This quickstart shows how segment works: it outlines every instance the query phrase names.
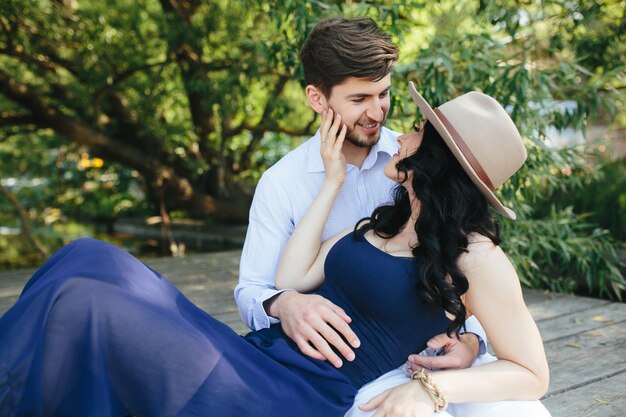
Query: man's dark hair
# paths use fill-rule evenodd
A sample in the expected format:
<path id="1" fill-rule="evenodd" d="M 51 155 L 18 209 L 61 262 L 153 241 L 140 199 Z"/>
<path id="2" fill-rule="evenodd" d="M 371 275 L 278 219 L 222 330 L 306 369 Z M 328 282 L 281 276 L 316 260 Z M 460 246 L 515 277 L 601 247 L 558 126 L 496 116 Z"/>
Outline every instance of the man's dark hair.
<path id="1" fill-rule="evenodd" d="M 304 71 L 304 80 L 306 85 L 315 85 L 326 97 L 330 97 L 330 93 L 333 86 L 340 84 L 349 77 L 365 78 L 374 81 L 380 80 L 390 72 L 398 59 L 398 49 L 391 41 L 390 36 L 381 30 L 371 18 L 365 17 L 350 19 L 339 17 L 331 17 L 318 22 L 313 28 L 300 52 L 300 56 Z"/>

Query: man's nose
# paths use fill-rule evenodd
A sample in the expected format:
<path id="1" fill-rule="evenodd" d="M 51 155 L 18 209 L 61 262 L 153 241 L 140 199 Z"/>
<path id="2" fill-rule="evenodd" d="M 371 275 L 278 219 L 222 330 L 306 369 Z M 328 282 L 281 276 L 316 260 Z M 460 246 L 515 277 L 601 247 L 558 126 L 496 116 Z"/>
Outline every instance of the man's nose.
<path id="1" fill-rule="evenodd" d="M 376 122 L 381 123 L 384 119 L 384 112 L 381 104 L 383 104 L 378 100 L 374 100 L 373 102 L 368 108 L 365 115 Z"/>

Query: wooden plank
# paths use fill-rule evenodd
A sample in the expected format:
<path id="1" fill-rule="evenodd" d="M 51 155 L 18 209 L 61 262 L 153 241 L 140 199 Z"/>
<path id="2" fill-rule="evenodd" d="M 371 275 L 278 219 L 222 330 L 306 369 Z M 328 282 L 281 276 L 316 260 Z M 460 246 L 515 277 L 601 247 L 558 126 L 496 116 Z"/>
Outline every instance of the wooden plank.
<path id="1" fill-rule="evenodd" d="M 553 297 L 547 298 L 540 300 L 536 298 L 537 294 L 530 291 L 525 291 L 524 294 L 528 308 L 536 322 L 549 319 L 563 315 L 581 311 L 608 304 L 609 302 L 604 300 L 586 297 L 578 297 L 573 295 L 553 294 Z M 535 299 L 531 304 L 527 301 L 527 294 L 533 294 Z"/>
<path id="2" fill-rule="evenodd" d="M 36 270 L 18 270 L 14 271 L 9 271 L 0 273 L 0 316 L 2 316 L 17 300 L 22 291 L 25 284 L 35 271 Z"/>
<path id="3" fill-rule="evenodd" d="M 612 324 L 626 321 L 626 304 L 620 303 L 608 303 L 592 308 L 583 310 L 575 313 L 562 315 L 548 319 L 542 320 L 537 323 L 541 333 L 544 344 L 557 339 L 575 335 L 589 330 L 601 328 Z"/>
<path id="4" fill-rule="evenodd" d="M 0 273 L 0 291 L 9 289 L 10 290 L 17 288 L 21 291 L 21 289 L 30 277 L 37 270 L 17 270 L 15 271 L 5 271 Z"/>
<path id="5" fill-rule="evenodd" d="M 568 337 L 552 341 L 545 344 L 546 352 L 550 366 L 551 380 L 547 396 L 574 389 L 583 381 L 590 381 L 607 377 L 621 371 L 626 371 L 626 326 L 623 321 L 597 329 L 591 330 Z"/>
<path id="6" fill-rule="evenodd" d="M 226 267 L 231 267 L 238 270 L 241 251 L 237 250 L 235 251 L 219 252 L 207 254 L 199 254 L 178 258 L 161 258 L 141 259 L 144 263 L 157 270 L 166 276 L 170 273 L 176 273 L 180 271 L 203 271 L 207 272 L 216 269 L 222 269 Z"/>
<path id="7" fill-rule="evenodd" d="M 19 296 L 23 288 L 24 284 L 25 283 L 19 283 L 21 284 L 17 284 L 10 287 L 9 286 L 2 288 L 0 288 L 0 298 L 11 297 L 15 297 Z"/>
<path id="8" fill-rule="evenodd" d="M 0 317 L 16 302 L 19 294 L 12 296 L 0 297 Z"/>
<path id="9" fill-rule="evenodd" d="M 626 371 L 619 374 L 584 385 L 557 395 L 552 396 L 543 400 L 544 405 L 551 411 L 553 417 L 621 417 L 626 415 Z"/>

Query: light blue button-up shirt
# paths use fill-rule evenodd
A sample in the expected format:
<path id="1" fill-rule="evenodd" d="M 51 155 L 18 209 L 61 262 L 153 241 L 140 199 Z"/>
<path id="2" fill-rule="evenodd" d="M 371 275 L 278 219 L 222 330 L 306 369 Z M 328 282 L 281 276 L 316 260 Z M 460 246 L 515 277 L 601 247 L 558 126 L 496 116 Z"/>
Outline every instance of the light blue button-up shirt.
<path id="1" fill-rule="evenodd" d="M 321 189 L 325 179 L 324 165 L 320 153 L 320 136 L 319 131 L 313 137 L 289 153 L 263 174 L 257 186 L 251 207 L 247 232 L 240 264 L 240 276 L 235 295 L 241 318 L 252 330 L 266 328 L 278 320 L 267 315 L 262 303 L 278 293 L 274 286 L 274 278 L 282 252 L 289 238 Z M 391 201 L 391 191 L 396 183 L 383 174 L 384 168 L 398 148 L 396 139 L 399 134 L 383 127 L 378 143 L 372 147 L 361 168 L 348 164 L 345 180 L 329 215 L 322 237 L 323 241 L 347 228 L 355 225 L 357 221 L 370 215 L 375 208 Z"/>

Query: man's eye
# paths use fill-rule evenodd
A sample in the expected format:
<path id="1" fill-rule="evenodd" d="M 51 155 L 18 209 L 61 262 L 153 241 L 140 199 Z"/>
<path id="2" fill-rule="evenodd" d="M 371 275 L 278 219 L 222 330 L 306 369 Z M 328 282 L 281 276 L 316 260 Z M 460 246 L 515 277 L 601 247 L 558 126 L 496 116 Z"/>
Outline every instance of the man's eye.
<path id="1" fill-rule="evenodd" d="M 354 103 L 362 103 L 364 99 L 352 99 L 354 100 L 350 100 Z"/>

